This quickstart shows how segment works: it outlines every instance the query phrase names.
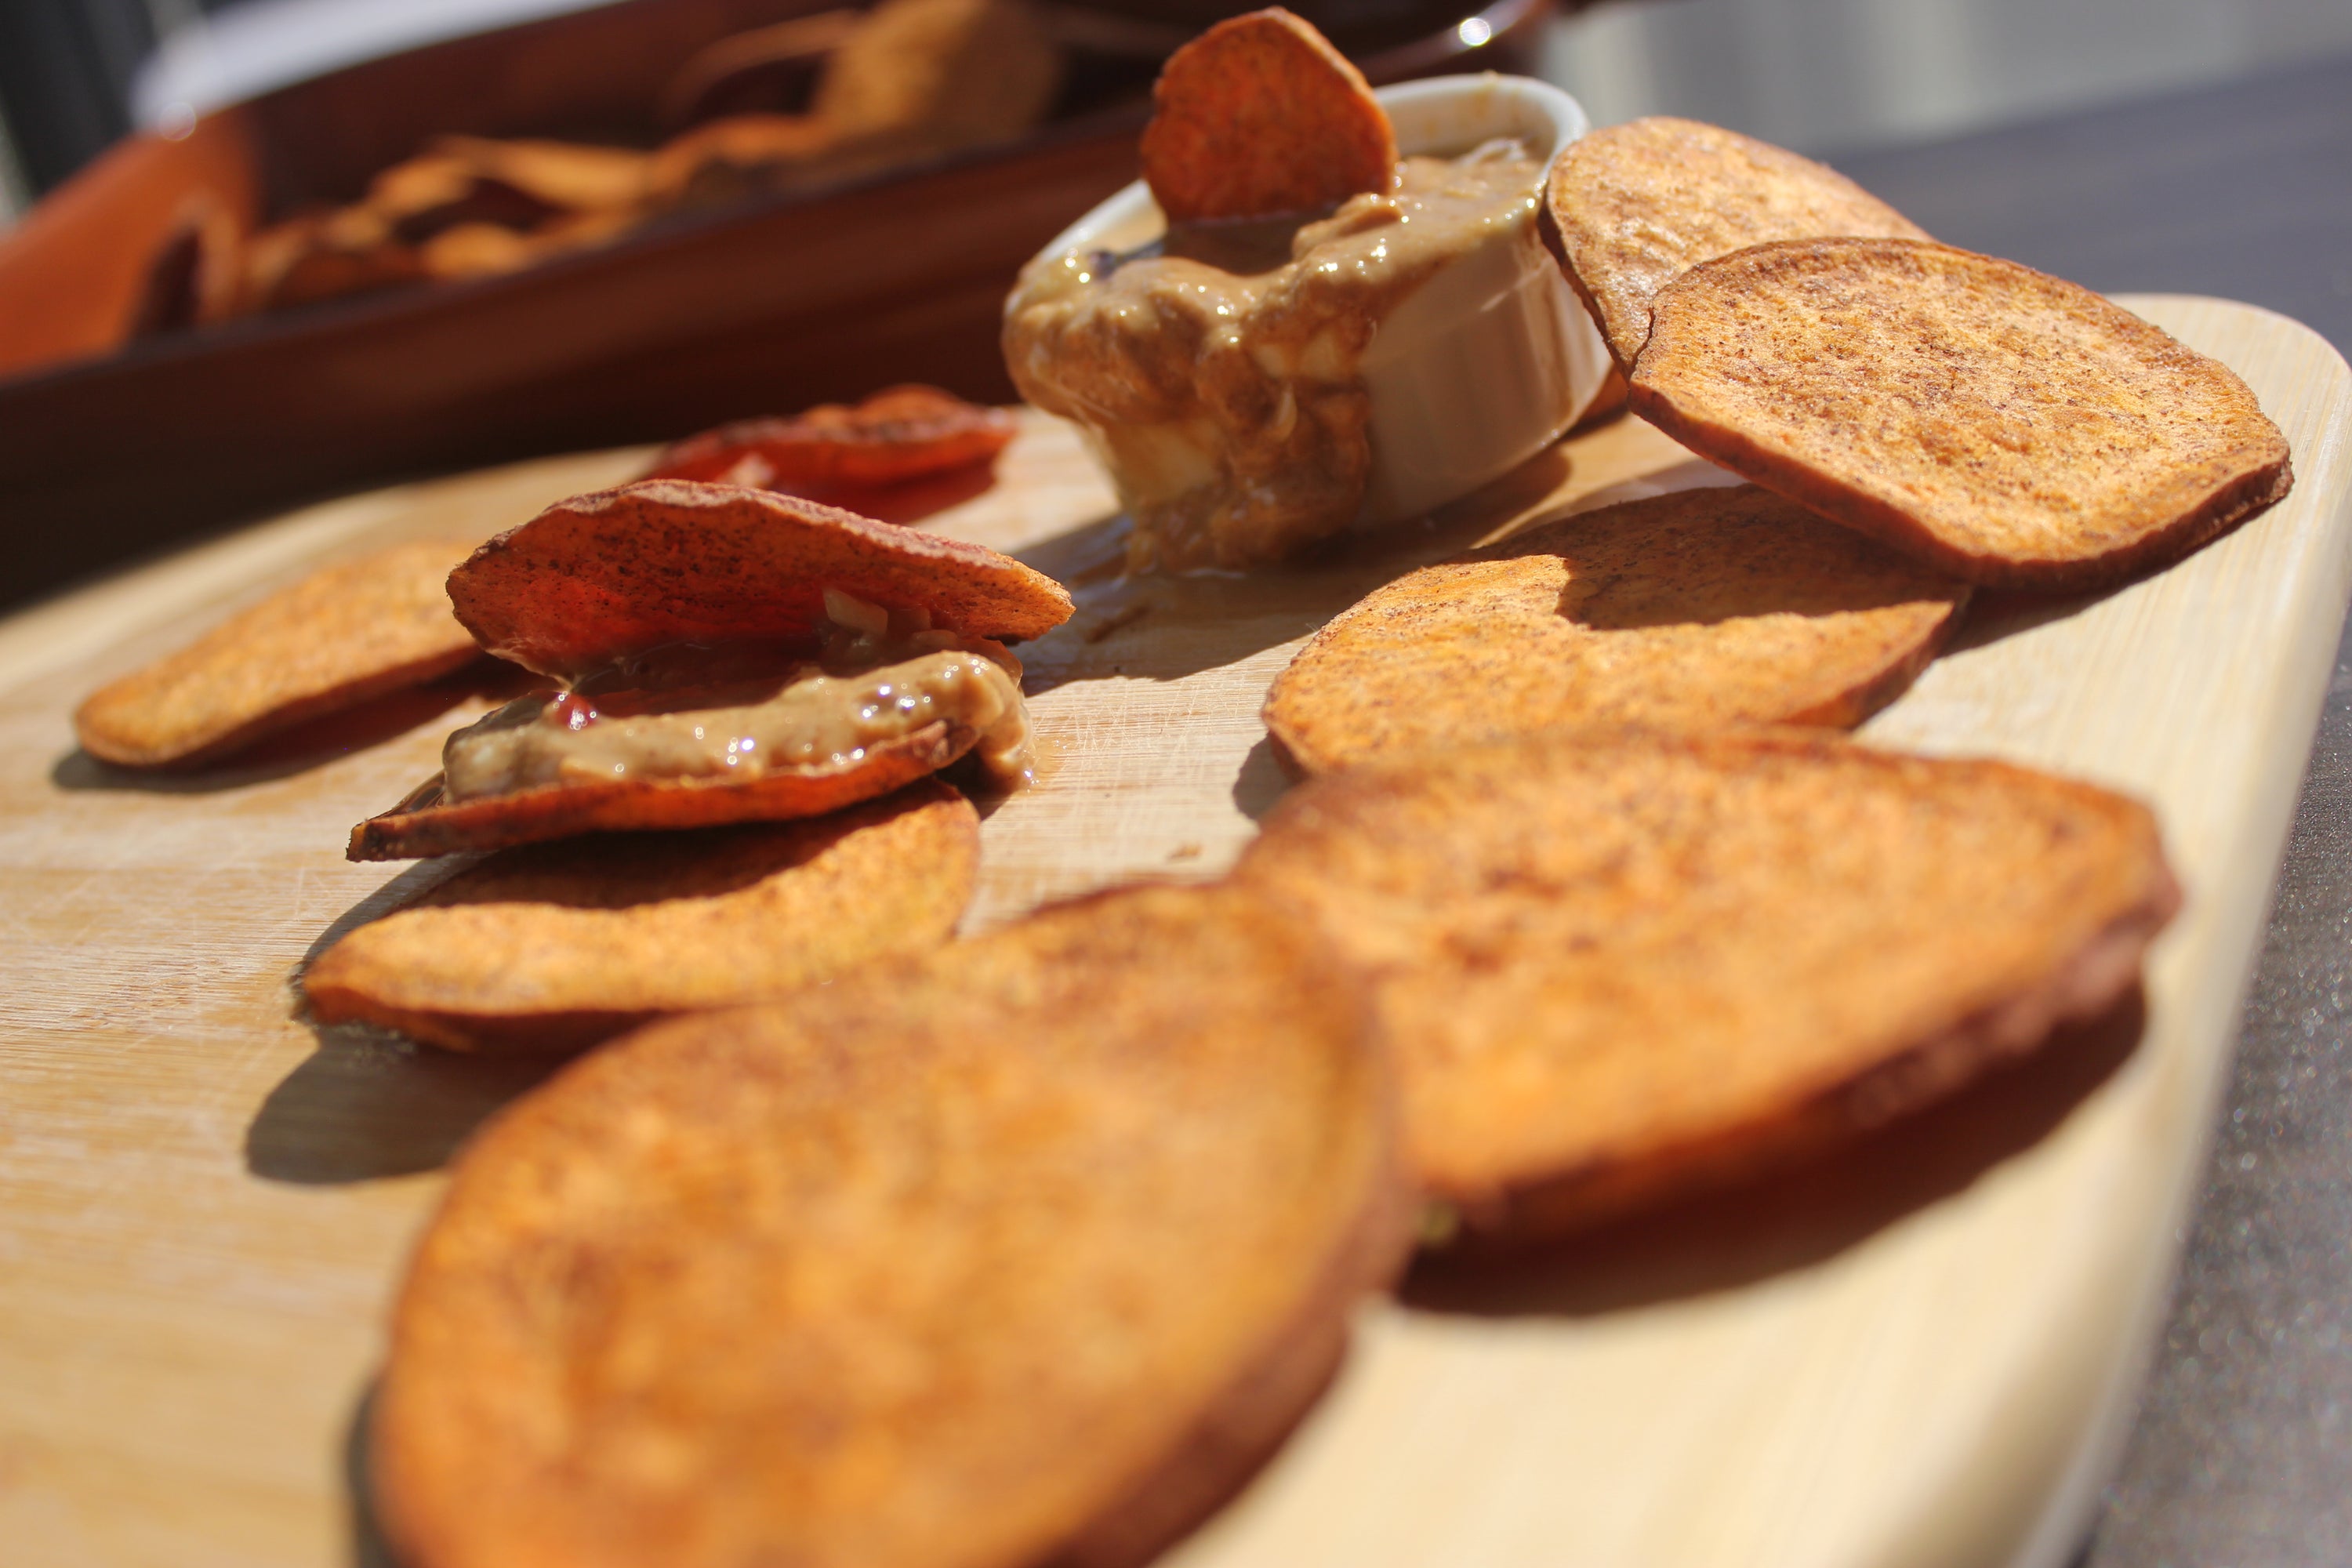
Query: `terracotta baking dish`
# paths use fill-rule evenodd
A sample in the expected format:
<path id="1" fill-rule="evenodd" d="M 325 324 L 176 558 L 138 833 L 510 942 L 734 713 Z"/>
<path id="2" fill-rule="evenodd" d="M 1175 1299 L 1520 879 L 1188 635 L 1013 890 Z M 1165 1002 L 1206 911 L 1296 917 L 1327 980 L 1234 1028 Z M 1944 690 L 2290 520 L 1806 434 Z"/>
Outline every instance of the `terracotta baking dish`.
<path id="1" fill-rule="evenodd" d="M 500 277 L 409 288 L 131 341 L 152 258 L 195 199 L 212 199 L 249 225 L 311 202 L 345 200 L 436 132 L 555 136 L 649 145 L 662 134 L 653 106 L 682 63 L 719 38 L 837 5 L 837 0 L 625 0 L 620 4 L 427 47 L 297 85 L 204 118 L 184 139 L 131 138 L 42 202 L 0 246 L 0 601 L 18 600 L 259 510 L 389 479 L 563 449 L 668 437 L 730 417 L 858 395 L 896 380 L 929 380 L 975 398 L 1010 397 L 996 348 L 1000 304 L 1021 262 L 1067 223 L 1130 177 L 1159 38 L 1171 45 L 1230 5 L 1145 1 L 1118 14 L 1077 13 L 1069 80 L 1052 121 L 1024 140 L 815 192 L 753 197 L 722 210 L 667 217 L 611 246 Z M 1444 70 L 1525 68 L 1548 0 L 1418 0 L 1310 13 L 1381 82 Z"/>

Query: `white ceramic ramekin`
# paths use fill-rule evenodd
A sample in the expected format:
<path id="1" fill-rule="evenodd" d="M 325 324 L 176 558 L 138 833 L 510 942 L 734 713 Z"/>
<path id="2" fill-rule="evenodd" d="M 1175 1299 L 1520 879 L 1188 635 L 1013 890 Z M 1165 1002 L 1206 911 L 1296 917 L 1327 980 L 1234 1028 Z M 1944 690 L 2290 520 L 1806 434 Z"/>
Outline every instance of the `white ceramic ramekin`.
<path id="1" fill-rule="evenodd" d="M 1357 527 L 1376 527 L 1417 516 L 1509 470 L 1559 437 L 1596 396 L 1611 367 L 1604 343 L 1538 234 L 1532 217 L 1431 276 L 1381 322 L 1359 367 L 1370 398 L 1371 468 Z M 1457 155 L 1498 137 L 1518 137 L 1538 154 L 1545 168 L 1590 127 L 1581 107 L 1566 92 L 1530 79 L 1488 73 L 1419 80 L 1379 90 L 1403 154 Z M 1043 257 L 1097 247 L 1129 248 L 1163 226 L 1148 189 L 1139 180 L 1112 195 L 1049 243 Z"/>

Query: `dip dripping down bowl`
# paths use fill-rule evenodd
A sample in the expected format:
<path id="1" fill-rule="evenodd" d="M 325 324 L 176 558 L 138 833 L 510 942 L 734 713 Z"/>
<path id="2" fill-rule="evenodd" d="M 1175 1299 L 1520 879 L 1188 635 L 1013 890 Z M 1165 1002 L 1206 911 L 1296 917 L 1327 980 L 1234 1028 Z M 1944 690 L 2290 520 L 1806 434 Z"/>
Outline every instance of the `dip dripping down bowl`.
<path id="1" fill-rule="evenodd" d="M 1507 472 L 1556 439 L 1595 398 L 1610 371 L 1605 346 L 1536 228 L 1543 174 L 1559 153 L 1589 129 L 1585 113 L 1570 96 L 1540 81 L 1489 73 L 1414 81 L 1379 91 L 1402 157 L 1459 159 L 1498 142 L 1517 142 L 1534 162 L 1524 203 L 1513 201 L 1406 286 L 1369 309 L 1351 370 L 1370 464 L 1345 478 L 1356 503 L 1349 515 L 1318 523 L 1297 542 L 1345 528 L 1373 529 L 1416 517 Z M 1051 332 L 1038 331 L 1036 305 L 1150 251 L 1168 229 L 1148 187 L 1139 180 L 1117 193 L 1053 240 L 1029 266 L 1007 307 L 1007 366 L 1031 401 L 1075 418 L 1143 530 L 1164 497 L 1222 485 L 1239 509 L 1291 483 L 1312 488 L 1322 454 L 1291 446 L 1292 472 L 1252 448 L 1261 429 L 1277 434 L 1301 414 L 1284 384 L 1261 420 L 1253 420 L 1246 398 L 1169 410 L 1152 404 L 1158 389 L 1189 375 L 1207 389 L 1217 381 L 1216 352 L 1268 367 L 1293 344 L 1207 338 L 1079 374 L 1087 358 L 1113 360 L 1162 329 L 1178 338 L 1227 310 L 1181 299 L 1127 297 L 1073 326 L 1066 314 Z M 1206 559 L 1198 552 L 1158 564 L 1232 566 L 1251 563 L 1226 552 Z M 1213 289 L 1217 275 L 1194 273 L 1196 296 Z"/>

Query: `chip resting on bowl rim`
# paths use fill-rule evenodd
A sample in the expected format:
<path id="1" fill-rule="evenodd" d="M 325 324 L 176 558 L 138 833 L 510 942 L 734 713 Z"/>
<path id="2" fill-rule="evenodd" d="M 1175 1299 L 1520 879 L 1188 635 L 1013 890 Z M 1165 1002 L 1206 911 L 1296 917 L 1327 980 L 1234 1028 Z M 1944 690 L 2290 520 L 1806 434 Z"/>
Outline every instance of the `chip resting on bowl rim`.
<path id="1" fill-rule="evenodd" d="M 1621 371 L 1630 370 L 1648 335 L 1656 292 L 1695 264 L 1766 241 L 1832 236 L 1873 236 L 1922 239 L 1930 237 L 1913 222 L 1832 168 L 1714 124 L 1654 115 L 1591 132 L 1560 153 L 1546 180 L 1547 208 L 1564 269 L 1598 324 Z"/>
<path id="2" fill-rule="evenodd" d="M 2294 481 L 2287 442 L 2236 373 L 2090 290 L 2021 265 L 1923 240 L 1834 238 L 1763 244 L 1695 266 L 1658 293 L 1649 338 L 1630 378 L 1633 410 L 1696 452 L 1827 517 L 1974 584 L 2024 590 L 2074 591 L 2100 587 L 2185 555 L 2285 496 Z"/>
<path id="3" fill-rule="evenodd" d="M 1219 21 L 1169 57 L 1154 86 L 1155 112 L 1139 149 L 1145 179 L 1169 222 L 1261 217 L 1327 207 L 1360 193 L 1386 190 L 1393 179 L 1398 148 L 1389 120 L 1360 72 L 1307 21 L 1278 6 Z"/>

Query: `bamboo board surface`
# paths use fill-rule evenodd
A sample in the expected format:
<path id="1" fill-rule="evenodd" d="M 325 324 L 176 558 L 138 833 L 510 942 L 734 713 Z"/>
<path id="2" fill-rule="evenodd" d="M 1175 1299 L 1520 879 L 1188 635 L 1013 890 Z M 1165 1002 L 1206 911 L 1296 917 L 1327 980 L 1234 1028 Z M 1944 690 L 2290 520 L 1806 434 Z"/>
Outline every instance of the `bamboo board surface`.
<path id="1" fill-rule="evenodd" d="M 2095 778 L 2153 801 L 2189 902 L 2155 952 L 2139 1047 L 2093 1043 L 1832 1163 L 1612 1233 L 1496 1279 L 1416 1275 L 1400 1300 L 1366 1309 L 1357 1350 L 1335 1391 L 1255 1486 L 1169 1560 L 1186 1568 L 2057 1563 L 2071 1548 L 2123 1432 L 2166 1287 L 2352 580 L 2352 372 L 2308 330 L 2248 306 L 2161 296 L 2126 302 L 2240 370 L 2291 438 L 2299 484 L 2286 503 L 2170 571 L 2091 601 L 1979 604 L 1955 648 L 1865 731 L 1884 744 L 2008 757 Z M 74 752 L 68 716 L 78 699 L 318 562 L 407 534 L 504 529 L 560 496 L 627 477 L 637 453 L 557 459 L 333 502 L 245 532 L 0 624 L 0 1559 L 19 1565 L 315 1565 L 380 1560 L 351 1478 L 390 1289 L 457 1141 L 544 1068 L 442 1055 L 359 1028 L 315 1029 L 294 1016 L 289 979 L 307 956 L 436 874 L 342 861 L 343 831 L 433 771 L 441 737 L 484 700 L 457 680 L 218 772 L 179 781 L 134 781 Z M 1036 419 L 1000 466 L 997 484 L 925 524 L 1012 550 L 1076 586 L 1074 622 L 1025 651 L 1046 776 L 989 815 L 976 926 L 1127 874 L 1207 875 L 1223 868 L 1285 783 L 1255 715 L 1265 685 L 1315 624 L 1403 565 L 1570 509 L 1719 477 L 1633 421 L 1575 439 L 1424 525 L 1318 567 L 1248 578 L 1118 581 L 1109 499 L 1066 429 Z"/>

